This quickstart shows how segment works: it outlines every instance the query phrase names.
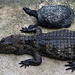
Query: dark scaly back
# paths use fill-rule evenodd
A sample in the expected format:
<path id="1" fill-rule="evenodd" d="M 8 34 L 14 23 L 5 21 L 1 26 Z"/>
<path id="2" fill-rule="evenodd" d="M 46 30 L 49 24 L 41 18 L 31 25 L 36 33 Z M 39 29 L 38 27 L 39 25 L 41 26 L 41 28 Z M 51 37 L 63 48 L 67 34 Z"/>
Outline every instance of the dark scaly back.
<path id="1" fill-rule="evenodd" d="M 41 50 L 46 53 L 51 57 L 61 59 L 75 59 L 75 31 L 65 30 L 61 30 L 59 31 L 55 31 L 48 33 L 44 33 L 38 36 L 37 37 L 37 41 L 41 47 Z"/>

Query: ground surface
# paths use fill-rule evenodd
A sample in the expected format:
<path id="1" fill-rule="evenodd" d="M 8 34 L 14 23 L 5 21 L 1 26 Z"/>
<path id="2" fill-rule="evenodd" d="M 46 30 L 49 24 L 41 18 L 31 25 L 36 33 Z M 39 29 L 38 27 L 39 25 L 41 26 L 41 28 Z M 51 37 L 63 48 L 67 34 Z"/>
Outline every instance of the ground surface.
<path id="1" fill-rule="evenodd" d="M 27 7 L 31 8 L 32 9 L 36 9 L 36 10 L 40 8 L 44 5 L 51 4 L 61 4 L 70 6 L 71 8 L 75 10 L 75 0 L 0 0 L 0 39 L 2 39 L 2 38 L 12 34 L 21 34 L 19 30 L 22 28 L 20 27 L 25 27 L 26 25 L 26 27 L 31 24 L 35 24 L 36 23 L 36 19 L 33 17 L 31 17 L 26 14 L 25 13 L 22 9 L 22 7 L 26 6 Z M 61 61 L 53 59 L 42 57 L 43 61 L 42 59 L 42 64 L 39 66 L 34 66 L 36 67 L 32 66 L 26 68 L 26 70 L 23 66 L 23 68 L 19 68 L 19 64 L 18 63 L 22 60 L 29 59 L 27 58 L 32 58 L 31 56 L 27 55 L 22 55 L 18 56 L 14 55 L 0 54 L 0 75 L 69 75 L 75 75 L 75 72 L 74 72 L 71 74 L 71 72 L 69 71 L 65 71 L 66 67 L 65 69 L 64 64 L 66 64 L 67 61 Z M 67 29 L 74 30 L 75 30 L 75 20 L 74 20 L 70 28 Z M 43 32 L 49 32 L 54 30 L 52 30 L 46 29 L 41 27 Z M 24 34 L 27 35 L 31 35 L 29 34 Z"/>

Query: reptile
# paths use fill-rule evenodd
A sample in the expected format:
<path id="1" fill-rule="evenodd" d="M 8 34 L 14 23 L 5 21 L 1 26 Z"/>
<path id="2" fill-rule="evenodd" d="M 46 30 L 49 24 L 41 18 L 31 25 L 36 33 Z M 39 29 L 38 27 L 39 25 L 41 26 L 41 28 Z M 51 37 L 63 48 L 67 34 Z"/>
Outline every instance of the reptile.
<path id="1" fill-rule="evenodd" d="M 33 56 L 33 58 L 32 59 L 28 59 L 20 62 L 19 65 L 20 63 L 20 67 L 26 66 L 25 67 L 25 68 L 30 65 L 33 66 L 37 66 L 41 64 L 42 62 L 42 56 L 49 57 L 47 58 L 52 58 L 62 60 L 75 60 L 75 31 L 67 30 L 68 29 L 64 30 L 59 30 L 46 33 L 42 33 L 42 30 L 41 29 L 37 27 L 38 28 L 33 28 L 31 29 L 25 28 L 25 31 L 24 29 L 20 31 L 24 33 L 25 32 L 35 32 L 35 34 L 30 36 L 28 35 L 11 35 L 4 38 L 0 41 L 0 53 L 7 54 L 12 54 L 19 55 L 28 54 Z M 70 67 L 65 70 L 72 70 L 72 73 L 75 69 L 75 61 L 69 61 L 71 62 L 67 62 L 69 63 L 64 66 Z"/>
<path id="2" fill-rule="evenodd" d="M 53 4 L 49 4 L 51 5 L 46 5 L 41 8 L 37 10 L 32 10 L 26 7 L 23 8 L 23 9 L 29 16 L 33 16 L 37 19 L 37 23 L 34 25 L 30 25 L 29 28 L 31 28 L 35 27 L 40 26 L 51 29 L 65 28 L 66 28 L 70 27 L 72 22 L 73 22 L 75 15 L 74 14 L 74 10 L 69 7 L 70 6 L 61 5 Z"/>

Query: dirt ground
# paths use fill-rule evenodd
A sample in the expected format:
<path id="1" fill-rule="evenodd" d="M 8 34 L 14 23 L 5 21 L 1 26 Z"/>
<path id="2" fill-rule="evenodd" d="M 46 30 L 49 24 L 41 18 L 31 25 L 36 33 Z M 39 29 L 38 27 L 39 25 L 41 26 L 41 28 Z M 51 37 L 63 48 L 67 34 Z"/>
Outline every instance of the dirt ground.
<path id="1" fill-rule="evenodd" d="M 20 31 L 21 27 L 27 27 L 31 24 L 35 24 L 37 21 L 34 17 L 31 17 L 26 14 L 22 9 L 22 8 L 26 6 L 26 7 L 30 7 L 29 8 L 38 10 L 40 8 L 45 5 L 52 4 L 57 4 L 70 6 L 75 12 L 75 0 L 0 0 L 0 39 L 1 39 L 7 36 L 14 34 L 14 35 L 17 34 L 24 34 L 22 33 Z M 39 66 L 33 66 L 27 67 L 26 70 L 23 66 L 23 68 L 18 67 L 20 66 L 18 63 L 23 60 L 30 58 L 32 58 L 31 56 L 27 55 L 22 55 L 18 56 L 11 54 L 12 55 L 4 54 L 0 54 L 0 75 L 75 75 L 75 72 L 71 73 L 71 71 L 67 71 L 65 70 L 66 68 L 64 65 L 68 62 L 66 61 L 61 61 L 57 60 L 44 57 L 42 57 L 42 64 Z M 75 32 L 75 19 L 72 23 L 70 28 L 67 28 L 70 30 L 74 30 Z M 52 30 L 41 27 L 40 28 L 42 29 L 43 33 L 46 32 L 44 33 L 49 32 L 55 30 L 55 29 Z M 27 34 L 27 33 L 23 35 L 34 35 L 31 33 L 32 34 Z"/>

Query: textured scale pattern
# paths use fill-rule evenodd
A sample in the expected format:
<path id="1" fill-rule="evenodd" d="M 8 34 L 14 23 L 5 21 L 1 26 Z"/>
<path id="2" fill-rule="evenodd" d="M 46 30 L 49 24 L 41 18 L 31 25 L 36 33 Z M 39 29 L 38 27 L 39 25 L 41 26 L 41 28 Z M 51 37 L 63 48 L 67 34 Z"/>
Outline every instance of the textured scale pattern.
<path id="1" fill-rule="evenodd" d="M 70 60 L 74 59 L 75 61 L 75 31 L 65 30 L 54 31 L 52 32 L 46 33 L 42 33 L 40 29 L 40 32 L 38 29 L 36 32 L 37 34 L 31 36 L 19 35 L 12 35 L 2 39 L 0 42 L 0 53 L 7 54 L 13 54 L 17 55 L 28 54 L 33 56 L 33 58 L 32 59 L 28 59 L 20 62 L 19 64 L 21 65 L 20 67 L 26 66 L 25 67 L 25 68 L 29 66 L 29 65 L 33 66 L 37 66 L 41 64 L 42 62 L 42 56 L 49 57 L 49 58 L 53 58 L 63 60 L 67 60 L 72 59 Z M 65 70 L 71 70 L 72 68 L 72 73 L 75 69 L 75 62 L 68 62 L 68 64 L 64 65 L 67 67 L 68 66 L 70 67 Z"/>
<path id="2" fill-rule="evenodd" d="M 63 30 L 59 30 L 61 31 L 54 31 L 49 33 L 45 33 L 40 35 L 37 37 L 37 41 L 41 46 L 43 49 L 41 50 L 51 55 L 51 57 L 57 58 L 60 59 L 75 59 L 75 31 Z"/>

